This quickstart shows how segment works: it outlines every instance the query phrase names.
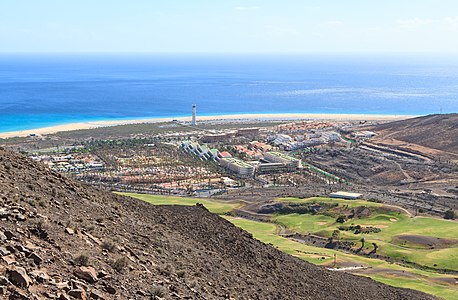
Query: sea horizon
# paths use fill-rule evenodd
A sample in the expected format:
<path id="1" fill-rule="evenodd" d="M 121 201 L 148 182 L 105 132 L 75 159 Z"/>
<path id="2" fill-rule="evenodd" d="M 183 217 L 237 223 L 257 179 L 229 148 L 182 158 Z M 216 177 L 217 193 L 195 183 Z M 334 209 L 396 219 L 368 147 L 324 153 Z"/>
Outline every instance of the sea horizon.
<path id="1" fill-rule="evenodd" d="M 0 120 L 0 132 L 20 131 L 73 123 L 186 117 L 191 115 L 191 104 L 197 104 L 198 115 L 205 116 L 243 114 L 347 114 L 416 116 L 438 113 L 458 112 L 458 63 L 426 55 L 329 55 L 211 55 L 197 54 L 185 55 L 173 54 L 165 55 L 93 54 L 89 55 L 75 54 L 0 54 Z"/>

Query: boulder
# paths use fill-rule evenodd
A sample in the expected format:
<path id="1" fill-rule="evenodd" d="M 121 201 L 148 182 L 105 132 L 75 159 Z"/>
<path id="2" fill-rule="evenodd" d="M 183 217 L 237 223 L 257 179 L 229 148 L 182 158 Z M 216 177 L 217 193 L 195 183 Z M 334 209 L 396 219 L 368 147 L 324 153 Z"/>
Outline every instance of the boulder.
<path id="1" fill-rule="evenodd" d="M 10 240 L 14 238 L 15 236 L 11 231 L 7 230 L 2 233 L 6 236 L 7 240 Z"/>
<path id="2" fill-rule="evenodd" d="M 109 273 L 104 270 L 100 270 L 97 275 L 98 278 L 105 278 L 110 275 L 109 274 Z"/>
<path id="3" fill-rule="evenodd" d="M 16 220 L 20 221 L 24 221 L 26 220 L 26 216 L 20 213 L 19 213 L 15 215 Z"/>
<path id="4" fill-rule="evenodd" d="M 86 290 L 88 289 L 88 285 L 84 282 L 73 279 L 71 279 L 70 282 L 69 286 L 72 287 L 69 289 L 82 289 Z"/>
<path id="5" fill-rule="evenodd" d="M 9 278 L 3 277 L 5 276 L 0 276 L 0 286 L 7 286 L 11 284 L 11 282 L 7 279 Z"/>
<path id="6" fill-rule="evenodd" d="M 5 208 L 0 208 L 0 219 L 7 219 L 10 214 L 10 212 Z"/>
<path id="7" fill-rule="evenodd" d="M 18 267 L 13 267 L 7 270 L 7 275 L 10 281 L 15 285 L 19 287 L 29 287 L 29 286 L 32 282 L 32 280 L 28 275 L 24 268 Z"/>
<path id="8" fill-rule="evenodd" d="M 0 247 L 0 256 L 5 256 L 11 253 L 10 252 L 10 251 L 3 247 Z"/>
<path id="9" fill-rule="evenodd" d="M 29 257 L 29 258 L 33 259 L 33 260 L 36 265 L 40 265 L 43 261 L 43 260 L 37 253 L 33 252 L 32 252 Z"/>
<path id="10" fill-rule="evenodd" d="M 13 255 L 9 255 L 7 256 L 3 256 L 2 259 L 5 263 L 6 262 L 7 265 L 10 265 L 15 263 L 16 261 Z"/>
<path id="11" fill-rule="evenodd" d="M 59 295 L 58 299 L 61 300 L 71 300 L 69 296 L 64 293 L 63 293 Z"/>
<path id="12" fill-rule="evenodd" d="M 105 289 L 108 293 L 113 295 L 116 294 L 116 289 L 113 287 L 109 285 L 108 285 L 104 287 L 106 288 Z"/>
<path id="13" fill-rule="evenodd" d="M 90 299 L 102 300 L 106 300 L 109 299 L 105 297 L 102 292 L 101 292 L 97 290 L 92 290 L 90 294 Z"/>
<path id="14" fill-rule="evenodd" d="M 69 282 L 67 281 L 63 282 L 50 282 L 58 289 L 65 289 L 69 287 Z"/>
<path id="15" fill-rule="evenodd" d="M 81 289 L 73 289 L 68 292 L 68 295 L 77 299 L 83 300 L 87 300 L 87 296 L 85 291 Z"/>
<path id="16" fill-rule="evenodd" d="M 82 266 L 78 268 L 74 272 L 77 277 L 86 281 L 90 283 L 94 283 L 97 282 L 98 278 L 97 277 L 97 273 L 93 267 L 88 267 Z"/>
<path id="17" fill-rule="evenodd" d="M 11 252 L 12 253 L 16 253 L 16 251 L 15 247 L 14 247 L 11 245 L 7 245 L 6 244 L 5 249 Z"/>
<path id="18" fill-rule="evenodd" d="M 9 299 L 20 300 L 32 300 L 32 298 L 27 295 L 27 293 L 19 289 L 17 289 L 10 293 Z"/>
<path id="19" fill-rule="evenodd" d="M 27 248 L 22 245 L 19 244 L 14 247 L 18 250 L 18 251 L 23 253 L 27 256 L 31 254 L 31 253 L 30 249 Z"/>
<path id="20" fill-rule="evenodd" d="M 36 281 L 40 283 L 45 283 L 49 282 L 50 278 L 46 272 L 42 270 L 35 270 L 31 272 L 30 271 L 30 275 L 35 278 Z"/>

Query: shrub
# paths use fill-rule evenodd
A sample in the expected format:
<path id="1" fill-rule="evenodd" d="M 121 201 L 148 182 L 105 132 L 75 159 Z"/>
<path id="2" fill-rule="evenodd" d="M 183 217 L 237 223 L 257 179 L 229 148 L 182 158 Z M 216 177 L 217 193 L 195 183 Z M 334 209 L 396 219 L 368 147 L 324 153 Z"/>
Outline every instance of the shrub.
<path id="1" fill-rule="evenodd" d="M 174 269 L 172 265 L 168 264 L 160 266 L 159 265 L 158 269 L 161 274 L 166 276 L 170 276 L 174 271 Z"/>
<path id="2" fill-rule="evenodd" d="M 444 219 L 447 219 L 452 220 L 456 218 L 456 213 L 452 210 L 447 210 L 444 215 Z"/>
<path id="3" fill-rule="evenodd" d="M 182 270 L 179 270 L 176 272 L 177 276 L 182 277 L 182 278 L 185 277 L 186 271 L 184 269 L 180 269 Z"/>
<path id="4" fill-rule="evenodd" d="M 371 198 L 367 201 L 377 203 L 381 203 L 383 202 L 379 199 L 373 198 Z"/>
<path id="5" fill-rule="evenodd" d="M 332 234 L 332 239 L 337 240 L 341 239 L 340 238 L 340 232 L 337 228 L 337 230 L 334 230 Z"/>
<path id="6" fill-rule="evenodd" d="M 86 231 L 91 232 L 93 232 L 95 230 L 95 226 L 91 224 L 91 225 L 86 226 Z"/>
<path id="7" fill-rule="evenodd" d="M 81 266 L 87 266 L 89 262 L 89 255 L 88 255 L 84 253 L 80 254 L 73 259 L 74 263 Z"/>
<path id="8" fill-rule="evenodd" d="M 348 218 L 344 215 L 342 215 L 340 216 L 336 219 L 337 224 L 338 223 L 344 223 L 347 219 Z"/>
<path id="9" fill-rule="evenodd" d="M 149 292 L 151 299 L 155 299 L 157 297 L 161 298 L 165 297 L 167 293 L 167 289 L 163 286 L 154 284 L 149 291 Z"/>
<path id="10" fill-rule="evenodd" d="M 116 248 L 116 244 L 114 242 L 106 240 L 107 241 L 103 241 L 102 245 L 101 245 L 103 249 L 107 250 L 111 252 L 115 252 L 114 251 Z"/>
<path id="11" fill-rule="evenodd" d="M 119 257 L 119 258 L 112 262 L 111 264 L 112 268 L 116 270 L 117 272 L 121 272 L 128 266 L 128 262 L 126 258 L 124 257 Z"/>

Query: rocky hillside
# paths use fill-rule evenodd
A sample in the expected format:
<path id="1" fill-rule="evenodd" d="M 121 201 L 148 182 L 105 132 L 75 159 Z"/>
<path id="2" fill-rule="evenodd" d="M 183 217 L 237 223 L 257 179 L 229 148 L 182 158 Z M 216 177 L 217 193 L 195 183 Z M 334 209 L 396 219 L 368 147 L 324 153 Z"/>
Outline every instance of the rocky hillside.
<path id="1" fill-rule="evenodd" d="M 22 156 L 0 149 L 0 298 L 9 299 L 245 299 L 434 299 L 434 297 L 411 290 L 394 288 L 363 277 L 328 271 L 285 254 L 252 238 L 252 236 L 202 207 L 163 206 L 157 207 L 133 199 L 95 190 L 68 179 Z"/>
<path id="2" fill-rule="evenodd" d="M 458 154 L 458 114 L 439 114 L 437 115 L 431 115 L 399 121 L 392 122 L 375 126 L 376 127 L 370 128 L 380 134 L 381 134 L 381 139 L 386 139 L 390 138 L 426 147 L 453 153 Z"/>

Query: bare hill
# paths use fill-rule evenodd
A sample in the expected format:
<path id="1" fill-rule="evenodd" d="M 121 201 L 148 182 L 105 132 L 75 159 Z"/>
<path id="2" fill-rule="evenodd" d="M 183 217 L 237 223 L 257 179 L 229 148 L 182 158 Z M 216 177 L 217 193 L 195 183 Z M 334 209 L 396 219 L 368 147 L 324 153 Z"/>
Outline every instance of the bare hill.
<path id="1" fill-rule="evenodd" d="M 436 299 L 431 296 L 416 291 L 391 287 L 364 277 L 328 271 L 283 253 L 254 239 L 249 234 L 200 206 L 191 207 L 173 206 L 153 206 L 127 197 L 123 197 L 93 189 L 68 179 L 22 156 L 0 149 L 0 242 L 0 298 L 8 299 L 153 299 L 157 296 L 168 299 L 396 299 Z"/>
<path id="2" fill-rule="evenodd" d="M 425 116 L 387 123 L 375 126 L 371 129 L 381 134 L 377 139 L 382 140 L 393 139 L 406 142 L 451 153 L 458 154 L 458 114 L 438 114 Z"/>

